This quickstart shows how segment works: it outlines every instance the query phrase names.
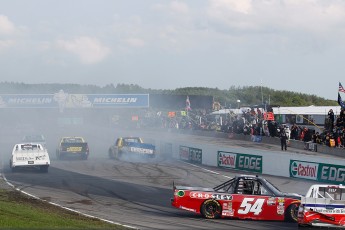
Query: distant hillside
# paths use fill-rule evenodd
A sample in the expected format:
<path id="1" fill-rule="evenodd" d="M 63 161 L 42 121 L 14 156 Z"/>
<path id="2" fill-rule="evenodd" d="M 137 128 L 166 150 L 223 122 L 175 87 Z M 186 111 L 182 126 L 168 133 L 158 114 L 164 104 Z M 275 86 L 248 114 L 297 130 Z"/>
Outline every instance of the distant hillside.
<path id="1" fill-rule="evenodd" d="M 61 89 L 68 93 L 107 94 L 131 94 L 142 93 L 153 94 L 176 95 L 186 95 L 211 96 L 224 107 L 231 108 L 237 107 L 239 103 L 242 106 L 259 105 L 266 104 L 284 106 L 307 106 L 311 105 L 320 106 L 334 106 L 338 105 L 336 100 L 329 100 L 313 95 L 298 93 L 290 91 L 280 91 L 272 89 L 266 87 L 256 86 L 240 87 L 232 86 L 227 90 L 221 90 L 217 88 L 195 87 L 178 88 L 173 90 L 160 89 L 162 90 L 152 89 L 146 89 L 137 85 L 129 84 L 117 84 L 115 87 L 112 83 L 103 87 L 92 85 L 66 84 L 29 84 L 9 82 L 0 82 L 0 94 L 50 94 L 58 92 Z"/>

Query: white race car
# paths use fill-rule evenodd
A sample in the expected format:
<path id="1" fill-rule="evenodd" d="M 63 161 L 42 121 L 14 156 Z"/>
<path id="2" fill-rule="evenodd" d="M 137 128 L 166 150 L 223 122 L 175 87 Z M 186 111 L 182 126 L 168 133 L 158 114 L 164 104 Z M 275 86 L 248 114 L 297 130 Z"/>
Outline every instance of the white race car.
<path id="1" fill-rule="evenodd" d="M 21 144 L 15 144 L 12 151 L 12 155 L 10 161 L 10 168 L 11 168 L 13 172 L 17 169 L 23 167 L 34 167 L 38 168 L 41 172 L 48 172 L 48 168 L 50 164 L 50 158 L 46 148 L 43 147 L 42 144 L 36 143 L 23 143 Z"/>
<path id="2" fill-rule="evenodd" d="M 302 197 L 300 206 L 298 212 L 298 223 L 300 227 L 307 226 L 334 227 L 345 227 L 345 186 L 341 185 L 325 185 L 317 184 L 311 186 L 308 191 L 305 197 Z"/>

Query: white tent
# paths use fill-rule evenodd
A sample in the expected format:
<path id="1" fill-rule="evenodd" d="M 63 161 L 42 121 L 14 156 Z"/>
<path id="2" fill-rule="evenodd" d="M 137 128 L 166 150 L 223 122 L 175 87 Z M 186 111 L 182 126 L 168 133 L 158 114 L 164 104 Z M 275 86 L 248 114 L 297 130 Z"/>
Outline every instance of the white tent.
<path id="1" fill-rule="evenodd" d="M 275 114 L 290 115 L 288 114 L 311 115 L 327 115 L 330 109 L 332 109 L 334 113 L 334 115 L 339 115 L 341 108 L 340 106 L 315 106 L 311 105 L 313 106 L 295 107 L 273 107 L 273 113 Z"/>

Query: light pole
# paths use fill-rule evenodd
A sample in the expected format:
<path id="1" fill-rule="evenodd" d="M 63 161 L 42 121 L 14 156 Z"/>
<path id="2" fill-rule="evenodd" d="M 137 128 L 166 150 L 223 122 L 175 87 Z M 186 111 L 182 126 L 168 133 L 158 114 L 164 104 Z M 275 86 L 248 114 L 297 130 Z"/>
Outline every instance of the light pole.
<path id="1" fill-rule="evenodd" d="M 238 105 L 238 109 L 240 109 L 240 102 L 242 101 L 238 100 L 237 101 Z"/>

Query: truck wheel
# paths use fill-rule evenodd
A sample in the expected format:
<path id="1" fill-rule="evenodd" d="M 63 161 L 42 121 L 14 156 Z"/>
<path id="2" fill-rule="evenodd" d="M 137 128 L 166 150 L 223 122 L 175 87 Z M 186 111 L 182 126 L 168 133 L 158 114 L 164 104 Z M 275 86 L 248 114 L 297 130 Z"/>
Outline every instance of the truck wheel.
<path id="1" fill-rule="evenodd" d="M 87 160 L 88 156 L 87 154 L 83 154 L 81 157 L 82 160 Z"/>
<path id="2" fill-rule="evenodd" d="M 12 161 L 11 159 L 9 165 L 11 169 L 11 172 L 15 172 L 18 170 L 16 168 L 12 166 Z"/>
<path id="3" fill-rule="evenodd" d="M 298 214 L 299 204 L 297 203 L 293 203 L 295 204 L 290 204 L 286 210 L 285 213 L 285 221 L 288 222 L 297 222 L 298 220 Z"/>
<path id="4" fill-rule="evenodd" d="M 48 165 L 43 165 L 41 166 L 40 167 L 40 172 L 45 173 L 49 172 L 48 171 Z"/>
<path id="5" fill-rule="evenodd" d="M 201 213 L 205 218 L 210 219 L 215 219 L 220 218 L 222 210 L 221 209 L 221 205 L 216 200 L 210 199 L 204 202 L 201 207 Z"/>

